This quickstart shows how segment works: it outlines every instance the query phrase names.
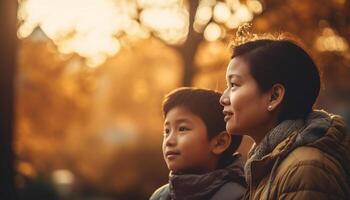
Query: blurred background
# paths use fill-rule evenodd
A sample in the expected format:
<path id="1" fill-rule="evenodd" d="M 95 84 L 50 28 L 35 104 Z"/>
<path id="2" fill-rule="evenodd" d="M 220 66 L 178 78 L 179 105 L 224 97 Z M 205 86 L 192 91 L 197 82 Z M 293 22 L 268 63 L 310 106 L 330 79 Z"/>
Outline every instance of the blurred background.
<path id="1" fill-rule="evenodd" d="M 350 116 L 350 3 L 346 0 L 191 0 L 17 0 L 17 23 L 16 72 L 14 76 L 14 131 L 13 140 L 16 175 L 15 182 L 19 199 L 38 200 L 146 200 L 158 186 L 167 183 L 168 171 L 162 157 L 161 147 L 162 137 L 162 122 L 161 103 L 164 95 L 172 89 L 182 86 L 193 86 L 213 89 L 221 91 L 225 88 L 225 70 L 231 54 L 229 42 L 236 36 L 237 26 L 250 21 L 253 33 L 291 33 L 303 42 L 321 68 L 323 79 L 323 87 L 316 107 L 344 116 L 349 125 Z M 244 156 L 253 143 L 246 137 L 239 150 Z"/>

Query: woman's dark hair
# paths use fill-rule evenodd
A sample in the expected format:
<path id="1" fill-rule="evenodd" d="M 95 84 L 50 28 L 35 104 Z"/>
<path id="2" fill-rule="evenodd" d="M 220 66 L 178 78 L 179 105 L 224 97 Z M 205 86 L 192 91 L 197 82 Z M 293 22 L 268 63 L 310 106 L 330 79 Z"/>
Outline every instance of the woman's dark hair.
<path id="1" fill-rule="evenodd" d="M 212 90 L 193 88 L 187 87 L 183 87 L 174 90 L 165 96 L 163 103 L 163 112 L 164 118 L 170 110 L 176 107 L 183 107 L 188 110 L 195 115 L 202 119 L 202 120 L 206 126 L 208 137 L 210 140 L 217 135 L 219 135 L 222 131 L 226 131 L 226 124 L 224 120 L 223 107 L 219 102 L 221 95 L 221 93 Z M 231 138 L 231 144 L 225 151 L 222 155 L 219 160 L 219 167 L 224 167 L 230 159 L 233 153 L 236 151 L 240 144 L 243 136 L 233 135 Z"/>
<path id="2" fill-rule="evenodd" d="M 278 83 L 283 85 L 285 89 L 285 95 L 281 105 L 281 109 L 279 117 L 279 121 L 290 119 L 304 118 L 310 113 L 318 95 L 320 90 L 320 77 L 319 72 L 313 60 L 305 50 L 291 41 L 287 40 L 259 39 L 261 40 L 250 41 L 234 47 L 232 58 L 237 57 L 244 58 L 242 59 L 248 63 L 250 72 L 257 82 L 262 92 L 265 92 L 272 88 L 273 85 Z"/>

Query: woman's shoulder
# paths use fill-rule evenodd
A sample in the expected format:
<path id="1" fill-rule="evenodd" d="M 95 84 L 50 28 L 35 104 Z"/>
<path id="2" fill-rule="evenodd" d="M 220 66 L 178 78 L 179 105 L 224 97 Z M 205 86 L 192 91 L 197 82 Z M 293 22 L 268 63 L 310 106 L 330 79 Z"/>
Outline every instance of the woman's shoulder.
<path id="1" fill-rule="evenodd" d="M 302 146 L 295 149 L 289 153 L 289 155 L 284 158 L 281 162 L 277 170 L 277 174 L 285 175 L 285 173 L 289 171 L 298 169 L 298 171 L 302 171 L 305 169 L 315 169 L 315 168 L 324 170 L 328 168 L 338 168 L 338 164 L 332 157 L 321 150 L 313 147 L 306 146 Z"/>
<path id="2" fill-rule="evenodd" d="M 340 162 L 330 155 L 320 149 L 314 147 L 306 146 L 302 146 L 295 149 L 282 161 L 277 170 L 276 179 L 282 182 L 288 182 L 288 185 L 300 186 L 305 185 L 314 187 L 319 184 L 314 182 L 319 182 L 327 186 L 326 182 L 327 183 L 331 183 L 334 179 L 337 182 L 346 182 L 344 176 L 346 173 Z M 319 186 L 316 187 L 326 189 L 328 187 Z M 338 185 L 335 182 L 334 185 Z"/>
<path id="3" fill-rule="evenodd" d="M 155 191 L 151 196 L 149 200 L 164 200 L 168 199 L 169 193 L 169 184 L 166 184 L 162 186 Z"/>
<path id="4" fill-rule="evenodd" d="M 324 154 L 321 150 L 313 147 L 307 146 L 302 146 L 300 147 L 299 147 L 290 152 L 290 154 L 283 160 L 286 162 L 291 162 L 288 164 L 292 164 L 292 163 L 296 164 L 301 162 L 316 161 L 322 161 L 325 155 Z"/>
<path id="5" fill-rule="evenodd" d="M 338 161 L 329 154 L 317 148 L 309 146 L 302 146 L 293 150 L 282 162 L 280 168 L 284 168 L 284 166 L 289 168 L 294 167 L 310 166 L 319 167 L 332 167 L 330 168 L 339 167 L 338 165 L 339 165 Z"/>
<path id="6" fill-rule="evenodd" d="M 280 195 L 309 195 L 316 194 L 322 197 L 329 197 L 335 195 L 339 195 L 336 197 L 340 199 L 349 194 L 349 187 L 347 184 L 346 172 L 339 162 L 335 158 L 318 148 L 307 146 L 303 146 L 295 149 L 282 161 L 277 170 L 275 178 L 275 182 L 277 183 L 278 189 L 281 193 Z"/>

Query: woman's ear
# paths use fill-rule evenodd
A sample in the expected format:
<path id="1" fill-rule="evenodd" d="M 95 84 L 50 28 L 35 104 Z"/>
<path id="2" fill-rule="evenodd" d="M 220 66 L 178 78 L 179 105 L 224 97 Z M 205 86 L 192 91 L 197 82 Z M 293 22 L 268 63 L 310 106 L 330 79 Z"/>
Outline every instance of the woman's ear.
<path id="1" fill-rule="evenodd" d="M 218 155 L 222 154 L 230 145 L 231 143 L 231 135 L 226 131 L 222 131 L 222 132 L 213 138 L 212 137 L 211 144 L 212 149 L 211 150 L 213 154 Z"/>
<path id="2" fill-rule="evenodd" d="M 281 84 L 276 84 L 270 89 L 269 96 L 269 100 L 267 108 L 268 111 L 272 111 L 276 109 L 282 102 L 284 98 L 285 94 L 285 89 L 283 85 Z"/>

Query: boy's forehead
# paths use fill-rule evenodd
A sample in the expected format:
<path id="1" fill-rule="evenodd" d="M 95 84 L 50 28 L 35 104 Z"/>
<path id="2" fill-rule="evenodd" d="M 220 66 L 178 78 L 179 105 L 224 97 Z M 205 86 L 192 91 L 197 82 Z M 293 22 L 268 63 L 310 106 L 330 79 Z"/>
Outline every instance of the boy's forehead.
<path id="1" fill-rule="evenodd" d="M 190 122 L 194 119 L 192 118 L 200 118 L 192 112 L 187 108 L 183 106 L 177 106 L 173 108 L 169 110 L 169 111 L 166 115 L 164 121 L 165 124 L 170 122 Z"/>
<path id="2" fill-rule="evenodd" d="M 177 118 L 179 119 L 171 120 L 165 120 L 164 122 L 166 125 L 172 123 L 179 123 L 188 122 L 192 122 L 190 119 L 186 118 Z"/>

